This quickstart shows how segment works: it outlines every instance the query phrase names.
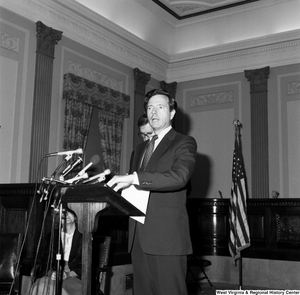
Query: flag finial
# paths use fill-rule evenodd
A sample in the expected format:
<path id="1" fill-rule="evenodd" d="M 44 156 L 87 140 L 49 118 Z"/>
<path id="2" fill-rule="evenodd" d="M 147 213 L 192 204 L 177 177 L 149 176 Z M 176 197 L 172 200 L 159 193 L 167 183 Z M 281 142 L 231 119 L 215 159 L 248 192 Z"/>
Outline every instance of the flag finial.
<path id="1" fill-rule="evenodd" d="M 241 122 L 237 119 L 236 118 L 233 122 L 233 124 L 237 127 L 242 127 L 242 126 Z"/>

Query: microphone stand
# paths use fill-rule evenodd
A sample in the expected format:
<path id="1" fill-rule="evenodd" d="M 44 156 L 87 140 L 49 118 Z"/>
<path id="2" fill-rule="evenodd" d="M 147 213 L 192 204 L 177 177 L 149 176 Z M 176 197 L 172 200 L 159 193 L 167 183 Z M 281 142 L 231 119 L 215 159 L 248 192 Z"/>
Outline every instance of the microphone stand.
<path id="1" fill-rule="evenodd" d="M 71 159 L 72 155 L 70 155 L 70 154 L 66 156 L 64 160 L 55 170 L 51 176 L 51 179 L 54 179 L 56 175 L 59 170 L 65 163 Z"/>
<path id="2" fill-rule="evenodd" d="M 55 177 L 60 168 L 68 161 L 69 161 L 72 156 L 71 155 L 67 155 L 62 163 L 60 163 L 54 171 L 51 176 L 48 180 L 49 181 L 47 187 L 44 189 L 43 189 L 42 194 L 40 201 L 40 203 L 43 199 L 46 200 L 48 199 L 48 195 L 50 186 L 52 185 L 52 181 L 55 180 Z M 41 183 L 40 189 L 43 188 L 43 184 L 43 182 L 47 179 L 45 178 L 42 179 L 42 185 Z M 45 193 L 45 198 L 44 196 Z"/>
<path id="3" fill-rule="evenodd" d="M 56 280 L 56 290 L 55 294 L 57 295 L 61 295 L 61 281 L 62 277 L 61 268 L 61 227 L 62 221 L 61 223 L 62 217 L 62 205 L 60 202 L 59 213 L 59 220 L 58 239 L 58 249 L 56 257 L 57 261 Z"/>

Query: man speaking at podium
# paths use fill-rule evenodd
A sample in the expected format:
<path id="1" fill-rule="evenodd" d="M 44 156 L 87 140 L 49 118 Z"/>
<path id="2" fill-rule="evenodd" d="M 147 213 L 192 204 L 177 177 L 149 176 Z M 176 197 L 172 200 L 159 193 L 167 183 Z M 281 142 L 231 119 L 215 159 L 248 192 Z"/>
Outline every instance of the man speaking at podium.
<path id="1" fill-rule="evenodd" d="M 159 89 L 154 89 L 147 93 L 145 99 L 145 108 L 149 122 L 155 133 L 151 140 L 144 142 L 137 146 L 129 175 L 115 176 L 107 183 L 117 191 L 135 185 L 138 189 L 150 192 L 146 216 L 144 224 L 130 218 L 129 225 L 129 249 L 132 258 L 134 282 L 134 295 L 187 295 L 186 279 L 187 263 L 187 255 L 192 253 L 192 248 L 189 231 L 189 222 L 186 207 L 186 194 L 188 182 L 195 168 L 197 144 L 194 138 L 176 132 L 171 126 L 172 120 L 176 112 L 176 101 L 165 92 Z"/>

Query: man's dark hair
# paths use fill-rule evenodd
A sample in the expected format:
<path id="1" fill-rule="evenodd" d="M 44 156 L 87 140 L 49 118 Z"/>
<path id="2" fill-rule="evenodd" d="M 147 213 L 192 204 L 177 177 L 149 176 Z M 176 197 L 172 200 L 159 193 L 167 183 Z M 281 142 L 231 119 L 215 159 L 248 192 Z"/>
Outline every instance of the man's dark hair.
<path id="1" fill-rule="evenodd" d="M 146 93 L 144 101 L 144 106 L 145 112 L 147 112 L 147 108 L 150 98 L 156 95 L 163 95 L 167 97 L 168 98 L 168 102 L 170 110 L 170 111 L 175 110 L 176 112 L 177 107 L 177 103 L 174 98 L 171 97 L 169 93 L 161 89 L 153 89 Z"/>

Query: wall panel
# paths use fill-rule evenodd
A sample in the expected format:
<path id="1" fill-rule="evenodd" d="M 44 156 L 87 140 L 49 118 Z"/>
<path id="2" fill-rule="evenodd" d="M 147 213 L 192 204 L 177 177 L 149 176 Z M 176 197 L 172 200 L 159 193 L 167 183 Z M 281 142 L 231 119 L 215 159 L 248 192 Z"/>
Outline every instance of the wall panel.
<path id="1" fill-rule="evenodd" d="M 300 128 L 299 130 L 300 122 L 300 73 L 291 73 L 289 74 L 279 75 L 278 80 L 279 96 L 278 94 L 279 104 L 279 108 L 278 119 L 280 123 L 279 126 L 279 132 L 280 146 L 281 146 L 279 158 L 280 158 L 280 195 L 283 197 L 287 197 L 291 198 L 299 196 L 300 186 L 299 180 L 300 170 Z"/>
<path id="2" fill-rule="evenodd" d="M 1 74 L 0 85 L 0 127 L 1 125 L 0 140 L 1 143 L 0 148 L 0 167 L 1 183 L 10 182 L 11 172 L 11 163 L 13 147 L 13 132 L 14 128 L 15 120 L 19 121 L 15 116 L 15 107 L 16 89 L 17 73 L 18 63 L 15 61 L 2 56 L 0 56 L 0 69 L 6 69 L 5 74 Z M 14 83 L 10 83 L 10 81 L 15 81 Z"/>
<path id="3" fill-rule="evenodd" d="M 288 118 L 287 122 L 288 128 L 287 126 L 288 132 L 288 156 L 289 172 L 288 177 L 289 181 L 288 185 L 289 189 L 289 195 L 292 197 L 298 196 L 300 191 L 300 184 L 299 180 L 300 170 L 300 127 L 299 129 L 300 123 L 300 96 L 298 101 L 287 101 L 287 118 Z"/>
<path id="4" fill-rule="evenodd" d="M 191 135 L 196 139 L 198 146 L 197 162 L 195 171 L 192 180 L 192 190 L 191 197 L 212 198 L 217 198 L 221 195 L 225 198 L 230 197 L 232 160 L 233 153 L 235 128 L 233 122 L 235 118 L 239 118 L 240 92 L 240 82 L 237 81 L 219 84 L 212 84 L 207 86 L 188 88 L 184 89 L 184 120 L 187 133 Z"/>
<path id="5" fill-rule="evenodd" d="M 0 132 L 2 146 L 5 150 L 0 154 L 4 157 L 1 161 L 0 174 L 0 183 L 15 182 L 24 182 L 28 181 L 29 160 L 30 146 L 31 123 L 33 92 L 34 62 L 29 56 L 31 52 L 36 53 L 32 49 L 35 43 L 30 41 L 31 36 L 28 27 L 28 22 L 21 18 L 13 18 L 11 13 L 1 14 L 0 25 L 0 33 L 1 37 L 0 48 L 1 65 L 0 70 L 0 79 L 1 87 L 0 91 L 1 107 L 1 134 Z M 15 23 L 10 21 L 14 19 Z"/>

